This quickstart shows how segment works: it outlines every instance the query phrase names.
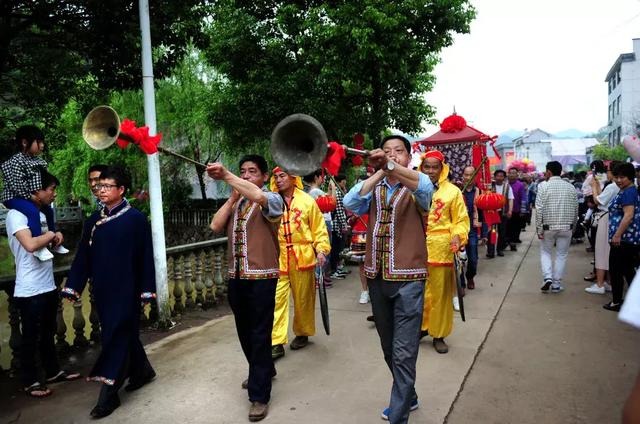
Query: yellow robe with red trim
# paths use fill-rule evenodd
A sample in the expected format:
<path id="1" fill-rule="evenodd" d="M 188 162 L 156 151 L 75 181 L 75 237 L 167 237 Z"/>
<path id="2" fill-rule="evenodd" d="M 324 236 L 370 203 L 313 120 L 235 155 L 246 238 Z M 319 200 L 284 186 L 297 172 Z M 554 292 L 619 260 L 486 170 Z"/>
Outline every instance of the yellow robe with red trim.
<path id="1" fill-rule="evenodd" d="M 450 247 L 450 243 L 453 236 L 458 235 L 460 239 L 460 245 L 464 246 L 467 242 L 470 226 L 470 222 L 464 198 L 459 188 L 447 180 L 449 168 L 445 163 L 438 182 L 438 189 L 433 193 L 431 205 L 427 220 L 426 239 L 428 258 L 428 265 L 436 266 L 441 265 L 449 266 L 453 264 L 453 253 Z"/>
<path id="2" fill-rule="evenodd" d="M 285 207 L 279 232 L 280 254 L 279 267 L 281 273 L 288 273 L 289 263 L 288 259 L 290 255 L 294 256 L 297 270 L 301 271 L 315 268 L 316 262 L 316 254 L 321 252 L 328 256 L 331 250 L 329 239 L 328 230 L 323 216 L 315 200 L 302 190 L 295 187 L 291 203 Z"/>

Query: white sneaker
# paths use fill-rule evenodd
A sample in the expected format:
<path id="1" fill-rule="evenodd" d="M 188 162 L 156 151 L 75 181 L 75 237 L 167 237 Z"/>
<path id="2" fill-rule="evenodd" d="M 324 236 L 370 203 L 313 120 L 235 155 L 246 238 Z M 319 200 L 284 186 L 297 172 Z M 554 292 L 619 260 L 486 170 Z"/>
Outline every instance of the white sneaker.
<path id="1" fill-rule="evenodd" d="M 45 247 L 44 247 L 32 253 L 34 256 L 41 261 L 47 261 L 53 259 L 53 254 Z"/>
<path id="2" fill-rule="evenodd" d="M 361 304 L 365 304 L 369 303 L 370 299 L 368 291 L 362 291 L 360 296 L 359 303 Z"/>
<path id="3" fill-rule="evenodd" d="M 600 287 L 595 283 L 590 286 L 586 288 L 585 287 L 585 292 L 593 294 L 605 294 L 605 288 L 604 286 Z"/>
<path id="4" fill-rule="evenodd" d="M 57 246 L 52 249 L 54 253 L 62 254 L 66 254 L 69 253 L 69 250 L 63 246 L 61 245 Z"/>
<path id="5" fill-rule="evenodd" d="M 610 284 L 607 282 L 605 282 L 604 285 L 605 291 L 608 292 L 612 292 L 612 288 Z"/>
<path id="6" fill-rule="evenodd" d="M 453 307 L 455 311 L 460 311 L 459 300 L 457 296 L 453 298 Z"/>

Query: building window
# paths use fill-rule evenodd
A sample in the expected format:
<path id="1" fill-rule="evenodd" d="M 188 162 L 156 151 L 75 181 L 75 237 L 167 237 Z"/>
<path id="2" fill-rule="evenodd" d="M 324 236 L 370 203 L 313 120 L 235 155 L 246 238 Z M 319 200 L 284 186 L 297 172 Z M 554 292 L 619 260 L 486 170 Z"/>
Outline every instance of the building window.
<path id="1" fill-rule="evenodd" d="M 610 124 L 612 121 L 612 106 L 613 105 L 609 104 L 608 109 L 608 123 Z"/>
<path id="2" fill-rule="evenodd" d="M 608 82 L 608 94 L 611 94 L 612 90 L 612 83 L 611 78 Z"/>
<path id="3" fill-rule="evenodd" d="M 621 100 L 621 96 L 620 94 L 617 98 L 617 107 L 616 114 L 619 115 L 620 113 L 620 106 Z"/>
<path id="4" fill-rule="evenodd" d="M 615 90 L 616 86 L 616 83 L 617 79 L 615 75 L 614 76 L 612 80 L 612 90 Z"/>
<path id="5" fill-rule="evenodd" d="M 618 127 L 617 130 L 617 144 L 620 144 L 621 142 L 622 135 L 621 132 L 621 127 Z"/>
<path id="6" fill-rule="evenodd" d="M 619 69 L 617 72 L 617 83 L 619 84 L 621 81 L 621 72 Z"/>
<path id="7" fill-rule="evenodd" d="M 608 142 L 609 146 L 612 146 L 613 136 L 612 138 L 613 133 L 611 131 L 608 135 Z"/>

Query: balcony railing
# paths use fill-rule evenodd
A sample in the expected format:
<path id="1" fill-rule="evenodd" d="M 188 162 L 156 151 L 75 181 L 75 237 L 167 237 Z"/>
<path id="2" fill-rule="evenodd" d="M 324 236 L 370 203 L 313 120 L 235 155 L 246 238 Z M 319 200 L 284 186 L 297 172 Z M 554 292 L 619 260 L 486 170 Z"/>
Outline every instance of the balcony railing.
<path id="1" fill-rule="evenodd" d="M 167 248 L 167 272 L 170 298 L 169 300 L 172 316 L 178 319 L 189 311 L 210 308 L 223 299 L 227 292 L 227 263 L 226 259 L 227 237 L 207 241 Z M 100 343 L 100 326 L 89 283 L 81 301 L 72 304 L 60 300 L 57 316 L 56 345 L 60 353 L 69 352 L 72 346 L 77 349 L 84 349 L 92 343 Z M 20 367 L 19 352 L 21 343 L 20 316 L 12 295 L 15 283 L 14 276 L 0 278 L 0 289 L 8 294 L 8 319 L 10 330 L 8 346 L 0 344 L 0 350 L 8 348 L 11 352 L 10 367 L 13 371 Z M 153 304 L 145 309 L 141 317 L 142 325 L 153 326 L 158 317 L 156 304 Z M 63 286 L 69 270 L 69 266 L 54 269 L 55 280 L 58 287 Z M 0 321 L 4 321 L 5 317 L 0 317 Z"/>

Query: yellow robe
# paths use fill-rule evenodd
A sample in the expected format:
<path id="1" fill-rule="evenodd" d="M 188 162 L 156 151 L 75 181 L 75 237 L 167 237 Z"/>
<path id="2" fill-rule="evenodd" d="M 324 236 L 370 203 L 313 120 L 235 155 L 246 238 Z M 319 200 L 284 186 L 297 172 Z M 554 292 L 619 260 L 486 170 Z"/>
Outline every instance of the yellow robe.
<path id="1" fill-rule="evenodd" d="M 450 246 L 450 242 L 454 235 L 459 235 L 461 246 L 466 245 L 470 226 L 470 222 L 464 198 L 459 188 L 447 180 L 449 168 L 445 163 L 439 179 L 438 190 L 432 195 L 432 201 L 427 223 L 427 229 L 428 273 L 423 315 L 422 331 L 428 330 L 430 335 L 435 338 L 443 338 L 451 334 L 453 323 L 453 310 L 452 299 L 454 295 L 455 276 L 453 268 L 453 253 Z"/>
<path id="2" fill-rule="evenodd" d="M 280 277 L 277 284 L 272 339 L 272 345 L 284 344 L 288 343 L 289 297 L 293 297 L 294 306 L 293 331 L 296 336 L 313 336 L 315 332 L 315 269 L 317 253 L 322 252 L 328 255 L 330 251 L 328 230 L 321 212 L 314 199 L 306 193 L 299 189 L 295 189 L 292 201 L 285 209 L 279 231 L 280 251 Z"/>
<path id="3" fill-rule="evenodd" d="M 286 205 L 278 235 L 280 246 L 280 273 L 287 273 L 289 269 L 288 258 L 293 254 L 295 261 L 296 269 L 301 271 L 315 268 L 317 253 L 322 252 L 328 255 L 331 250 L 328 232 L 323 215 L 314 199 L 302 190 L 295 188 L 291 204 Z"/>

